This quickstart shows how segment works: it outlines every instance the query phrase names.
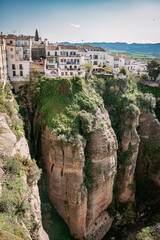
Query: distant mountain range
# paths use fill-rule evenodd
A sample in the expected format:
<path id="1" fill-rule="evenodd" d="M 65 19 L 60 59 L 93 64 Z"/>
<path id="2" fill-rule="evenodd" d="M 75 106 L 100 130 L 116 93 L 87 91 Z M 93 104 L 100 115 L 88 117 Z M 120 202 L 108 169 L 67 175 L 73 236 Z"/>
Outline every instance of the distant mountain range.
<path id="1" fill-rule="evenodd" d="M 86 43 L 84 43 L 83 44 L 87 44 L 91 44 L 92 46 L 96 46 L 104 48 L 107 51 L 121 51 L 133 53 L 160 53 L 160 43 L 132 43 L 132 44 L 117 42 L 114 43 L 110 42 L 111 43 L 103 42 L 91 42 L 93 43 L 88 42 Z M 83 45 L 80 43 L 76 43 L 62 42 L 59 44 L 76 45 Z"/>

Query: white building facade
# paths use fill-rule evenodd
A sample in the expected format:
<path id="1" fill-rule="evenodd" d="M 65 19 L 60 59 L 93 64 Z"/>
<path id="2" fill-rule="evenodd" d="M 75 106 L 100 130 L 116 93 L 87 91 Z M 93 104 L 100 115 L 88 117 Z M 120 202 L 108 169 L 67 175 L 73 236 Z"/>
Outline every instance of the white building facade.
<path id="1" fill-rule="evenodd" d="M 31 52 L 32 38 L 29 36 L 22 36 L 8 35 L 6 39 L 7 56 L 8 70 L 8 75 L 11 81 L 27 81 L 29 77 L 30 72 Z"/>
<path id="2" fill-rule="evenodd" d="M 107 53 L 104 49 L 100 47 L 96 47 L 89 45 L 82 45 L 78 46 L 79 50 L 81 53 L 81 55 L 85 57 L 85 62 L 89 62 L 92 63 L 93 67 L 93 70 L 95 70 L 106 65 Z"/>
<path id="3" fill-rule="evenodd" d="M 1 35 L 0 36 L 0 81 L 3 82 L 3 87 L 6 83 L 7 77 L 7 67 L 6 52 L 6 40 L 5 36 Z"/>
<path id="4" fill-rule="evenodd" d="M 114 54 L 107 53 L 107 60 L 106 62 L 108 67 L 109 67 L 114 71 L 112 72 L 118 73 L 122 67 L 125 67 L 127 71 L 135 75 L 140 75 L 145 73 L 146 75 L 147 71 L 147 62 L 127 57 L 125 54 L 114 55 Z"/>
<path id="5" fill-rule="evenodd" d="M 93 70 L 96 70 L 100 68 L 105 65 L 106 65 L 106 61 L 107 53 L 105 50 L 99 47 L 95 47 L 88 45 L 65 45 L 51 44 L 46 46 L 46 52 L 45 71 L 45 75 L 49 77 L 72 77 L 76 75 L 83 77 L 85 76 L 85 72 L 83 69 L 83 65 L 88 62 L 92 63 L 93 67 Z"/>
<path id="6" fill-rule="evenodd" d="M 46 52 L 45 71 L 45 75 L 49 77 L 72 77 L 77 75 L 81 77 L 85 77 L 85 71 L 83 70 L 83 66 L 85 62 L 85 59 L 83 55 L 82 57 L 79 50 L 76 46 L 68 45 L 58 45 L 54 44 L 56 45 L 50 45 L 46 46 Z"/>

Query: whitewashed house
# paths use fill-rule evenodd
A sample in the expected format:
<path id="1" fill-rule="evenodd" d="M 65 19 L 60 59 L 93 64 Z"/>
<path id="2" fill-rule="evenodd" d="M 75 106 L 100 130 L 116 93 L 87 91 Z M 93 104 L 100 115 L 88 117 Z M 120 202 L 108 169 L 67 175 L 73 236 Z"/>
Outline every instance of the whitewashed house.
<path id="1" fill-rule="evenodd" d="M 3 82 L 3 87 L 6 83 L 7 77 L 7 67 L 6 52 L 6 38 L 5 36 L 1 34 L 0 37 L 0 81 Z"/>
<path id="2" fill-rule="evenodd" d="M 8 75 L 11 81 L 26 81 L 30 73 L 31 52 L 32 39 L 31 36 L 22 36 L 24 35 L 19 36 L 11 35 L 9 34 L 6 39 L 7 56 L 8 68 Z"/>
<path id="3" fill-rule="evenodd" d="M 109 66 L 114 72 L 118 73 L 120 71 L 121 67 L 125 67 L 127 71 L 135 75 L 140 75 L 144 73 L 146 73 L 147 67 L 147 63 L 144 61 L 138 60 L 131 58 L 128 57 L 124 54 L 118 54 L 116 55 L 108 53 L 107 56 L 107 66 Z"/>
<path id="4" fill-rule="evenodd" d="M 75 46 L 69 45 L 65 45 L 51 44 L 47 46 L 46 47 L 46 51 L 45 70 L 45 75 L 52 78 L 57 77 L 72 77 L 76 75 L 81 76 L 79 77 L 84 77 L 85 73 L 82 67 L 85 62 L 84 60 L 84 56 L 81 56 L 79 49 Z"/>
<path id="5" fill-rule="evenodd" d="M 92 63 L 93 67 L 93 70 L 97 70 L 105 65 L 106 65 L 107 53 L 103 48 L 99 47 L 97 47 L 89 45 L 80 45 L 78 46 L 80 54 L 85 57 L 85 62 L 89 62 Z"/>

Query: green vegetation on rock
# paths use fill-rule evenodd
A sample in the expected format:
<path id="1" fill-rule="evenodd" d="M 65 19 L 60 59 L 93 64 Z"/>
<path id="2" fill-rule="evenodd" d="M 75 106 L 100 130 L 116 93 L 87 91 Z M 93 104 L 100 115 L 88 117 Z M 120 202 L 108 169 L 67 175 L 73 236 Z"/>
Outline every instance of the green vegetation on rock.
<path id="1" fill-rule="evenodd" d="M 3 88 L 3 85 L 1 81 L 0 84 L 0 113 L 3 113 L 8 115 L 11 119 L 11 123 L 8 122 L 8 124 L 13 133 L 16 135 L 18 141 L 24 134 L 23 126 L 23 122 L 20 118 L 20 116 L 16 117 L 18 116 L 16 115 L 19 110 L 19 106 L 15 99 L 13 97 L 11 90 L 12 88 L 9 82 L 6 83 L 5 88 Z"/>
<path id="2" fill-rule="evenodd" d="M 37 82 L 34 81 L 30 82 L 29 86 L 30 90 L 34 85 L 34 89 L 32 92 L 32 97 L 34 98 L 36 94 L 37 99 L 38 98 L 37 102 L 38 106 L 39 117 L 37 122 L 39 126 L 43 126 L 48 125 L 51 131 L 56 133 L 57 135 L 62 134 L 68 135 L 72 134 L 75 135 L 78 129 L 81 135 L 87 134 L 92 131 L 92 126 L 94 119 L 94 114 L 97 108 L 103 106 L 103 101 L 99 95 L 91 88 L 85 84 L 84 79 L 76 77 L 70 79 L 66 78 L 58 79 L 51 80 L 44 77 L 40 77 Z"/>
<path id="3" fill-rule="evenodd" d="M 35 226 L 34 219 L 31 213 L 31 208 L 29 200 L 31 192 L 27 183 L 31 184 L 32 183 L 40 178 L 40 171 L 35 163 L 36 162 L 26 158 L 22 158 L 22 157 L 18 155 L 14 155 L 14 156 L 10 158 L 4 162 L 4 172 L 6 177 L 5 181 L 2 186 L 2 193 L 0 197 L 0 239 L 16 239 L 20 238 L 28 240 L 29 239 L 29 233 Z M 26 181 L 26 176 L 27 178 L 27 182 Z M 34 170 L 34 176 L 33 172 Z"/>

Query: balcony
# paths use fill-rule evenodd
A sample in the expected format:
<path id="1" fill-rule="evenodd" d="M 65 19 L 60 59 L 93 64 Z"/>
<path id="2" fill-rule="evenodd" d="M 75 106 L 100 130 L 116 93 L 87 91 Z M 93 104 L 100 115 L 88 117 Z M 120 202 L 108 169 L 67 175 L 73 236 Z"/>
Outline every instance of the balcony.
<path id="1" fill-rule="evenodd" d="M 76 64 L 81 64 L 79 62 L 75 61 L 73 62 L 67 61 L 67 64 L 71 64 L 75 65 Z"/>

